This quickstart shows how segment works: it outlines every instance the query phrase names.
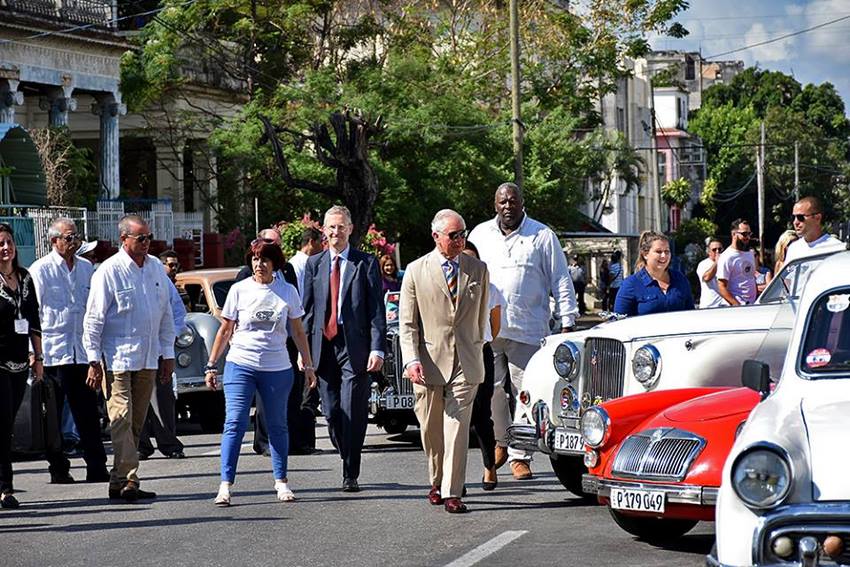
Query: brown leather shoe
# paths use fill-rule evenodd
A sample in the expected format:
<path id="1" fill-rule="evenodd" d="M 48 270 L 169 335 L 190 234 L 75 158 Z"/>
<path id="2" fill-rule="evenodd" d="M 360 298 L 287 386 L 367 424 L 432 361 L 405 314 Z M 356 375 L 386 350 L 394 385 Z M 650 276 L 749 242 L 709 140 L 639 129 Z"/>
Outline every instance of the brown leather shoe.
<path id="1" fill-rule="evenodd" d="M 500 468 L 507 462 L 508 458 L 508 452 L 507 447 L 503 447 L 497 445 L 495 449 L 495 461 L 494 465 L 496 469 Z"/>
<path id="2" fill-rule="evenodd" d="M 447 498 L 444 503 L 444 507 L 447 512 L 452 514 L 461 513 L 466 513 L 469 511 L 466 505 L 462 502 L 460 498 Z"/>
<path id="3" fill-rule="evenodd" d="M 525 480 L 533 478 L 532 472 L 527 461 L 518 460 L 511 462 L 511 468 L 513 476 L 515 480 Z"/>
<path id="4" fill-rule="evenodd" d="M 445 503 L 441 495 L 440 488 L 436 486 L 432 486 L 428 494 L 428 500 L 430 504 L 435 505 L 439 505 Z"/>

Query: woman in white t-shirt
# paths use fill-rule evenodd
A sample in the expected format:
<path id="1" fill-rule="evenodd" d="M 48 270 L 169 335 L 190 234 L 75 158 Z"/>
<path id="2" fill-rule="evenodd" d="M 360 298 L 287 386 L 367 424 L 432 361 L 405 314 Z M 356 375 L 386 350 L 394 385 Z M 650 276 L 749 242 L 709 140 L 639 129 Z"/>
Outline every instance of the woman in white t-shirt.
<path id="1" fill-rule="evenodd" d="M 264 404 L 277 497 L 281 501 L 292 501 L 295 497 L 288 484 L 287 471 L 288 448 L 287 403 L 293 381 L 293 372 L 286 346 L 288 322 L 295 342 L 303 361 L 305 377 L 310 388 L 315 388 L 317 381 L 307 341 L 301 322 L 304 313 L 297 290 L 274 273 L 283 268 L 285 261 L 280 246 L 257 239 L 251 245 L 251 265 L 253 277 L 236 283 L 231 287 L 221 313 L 222 323 L 216 336 L 205 372 L 206 384 L 214 390 L 218 387 L 216 363 L 225 346 L 229 344 L 222 383 L 225 397 L 226 414 L 221 446 L 221 484 L 214 502 L 218 506 L 229 507 L 241 443 L 248 425 L 250 406 L 257 391 Z"/>

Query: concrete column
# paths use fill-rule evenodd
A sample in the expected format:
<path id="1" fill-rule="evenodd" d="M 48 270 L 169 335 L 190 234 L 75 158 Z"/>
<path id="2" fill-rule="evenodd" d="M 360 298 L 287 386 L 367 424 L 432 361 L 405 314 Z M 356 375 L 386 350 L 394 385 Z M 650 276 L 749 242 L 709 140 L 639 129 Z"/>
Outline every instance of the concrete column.
<path id="1" fill-rule="evenodd" d="M 99 151 L 100 197 L 104 199 L 117 199 L 120 194 L 120 146 L 119 117 L 127 113 L 126 107 L 114 93 L 96 97 L 97 102 L 92 105 L 92 112 L 100 117 L 100 147 Z"/>
<path id="2" fill-rule="evenodd" d="M 0 82 L 0 122 L 5 123 L 16 123 L 15 116 L 15 107 L 22 105 L 24 101 L 24 97 L 23 93 L 18 91 L 19 80 L 10 79 L 2 79 Z"/>
<path id="3" fill-rule="evenodd" d="M 156 141 L 156 160 L 157 164 L 156 179 L 156 198 L 161 199 L 171 199 L 173 204 L 173 211 L 180 212 L 184 211 L 183 196 L 183 163 L 182 159 L 183 143 L 178 141 L 173 144 L 164 144 L 160 141 Z"/>
<path id="4" fill-rule="evenodd" d="M 49 126 L 54 127 L 68 126 L 69 113 L 77 110 L 77 100 L 71 97 L 73 86 L 67 87 L 59 87 L 51 89 L 46 95 L 40 99 L 39 105 L 41 109 L 48 112 L 49 116 Z"/>

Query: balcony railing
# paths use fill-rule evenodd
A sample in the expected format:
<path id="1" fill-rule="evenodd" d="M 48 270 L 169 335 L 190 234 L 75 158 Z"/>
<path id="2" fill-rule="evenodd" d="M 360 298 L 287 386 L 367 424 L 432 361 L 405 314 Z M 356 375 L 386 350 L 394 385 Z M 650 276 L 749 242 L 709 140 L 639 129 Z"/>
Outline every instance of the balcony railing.
<path id="1" fill-rule="evenodd" d="M 88 24 L 98 28 L 115 29 L 113 14 L 113 2 L 106 0 L 0 0 L 0 11 L 5 11 L 24 16 L 33 16 L 62 23 L 83 24 Z"/>

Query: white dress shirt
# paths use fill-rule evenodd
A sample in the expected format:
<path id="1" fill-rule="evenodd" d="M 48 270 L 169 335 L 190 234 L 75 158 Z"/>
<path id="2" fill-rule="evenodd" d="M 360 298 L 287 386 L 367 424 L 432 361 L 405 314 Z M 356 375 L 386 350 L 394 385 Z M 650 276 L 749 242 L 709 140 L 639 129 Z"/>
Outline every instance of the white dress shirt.
<path id="1" fill-rule="evenodd" d="M 94 269 L 90 261 L 80 257 L 74 257 L 73 269 L 69 269 L 67 262 L 54 250 L 33 263 L 29 270 L 33 280 L 39 305 L 39 314 L 42 330 L 42 342 L 45 367 L 73 364 L 86 364 L 88 360 L 82 342 L 84 318 L 91 280 Z"/>
<path id="2" fill-rule="evenodd" d="M 289 262 L 295 272 L 298 285 L 298 291 L 300 296 L 303 296 L 304 291 L 304 277 L 306 265 L 309 256 L 304 252 L 299 250 L 290 258 Z"/>
<path id="3" fill-rule="evenodd" d="M 170 303 L 174 322 L 175 336 L 180 334 L 186 327 L 185 321 L 187 314 L 187 310 L 178 290 L 172 281 L 172 283 L 170 290 Z"/>
<path id="4" fill-rule="evenodd" d="M 497 217 L 476 226 L 468 238 L 477 247 L 481 260 L 487 264 L 491 281 L 501 293 L 504 299 L 499 337 L 527 344 L 537 345 L 542 338 L 550 334 L 548 323 L 550 319 L 549 299 L 550 293 L 555 300 L 562 327 L 572 327 L 578 311 L 574 289 L 569 273 L 565 255 L 555 233 L 543 224 L 530 218 L 526 214 L 518 228 L 505 237 L 498 225 Z"/>
<path id="5" fill-rule="evenodd" d="M 158 358 L 173 359 L 175 332 L 170 300 L 172 284 L 159 260 L 148 254 L 141 269 L 123 249 L 103 262 L 92 278 L 84 324 L 83 342 L 89 362 L 98 361 L 105 357 L 107 369 L 113 371 L 133 371 L 158 368 Z"/>
<path id="6" fill-rule="evenodd" d="M 339 257 L 340 285 L 338 293 L 337 302 L 338 309 L 337 314 L 337 319 L 338 325 L 345 325 L 342 316 L 343 284 L 345 272 L 349 267 L 348 257 L 350 249 L 350 244 L 344 250 L 338 253 L 332 248 L 328 248 L 330 263 L 330 269 L 329 273 L 332 274 L 334 262 L 337 256 Z M 382 359 L 385 357 L 385 352 L 381 350 L 371 350 L 370 357 L 376 356 Z"/>

